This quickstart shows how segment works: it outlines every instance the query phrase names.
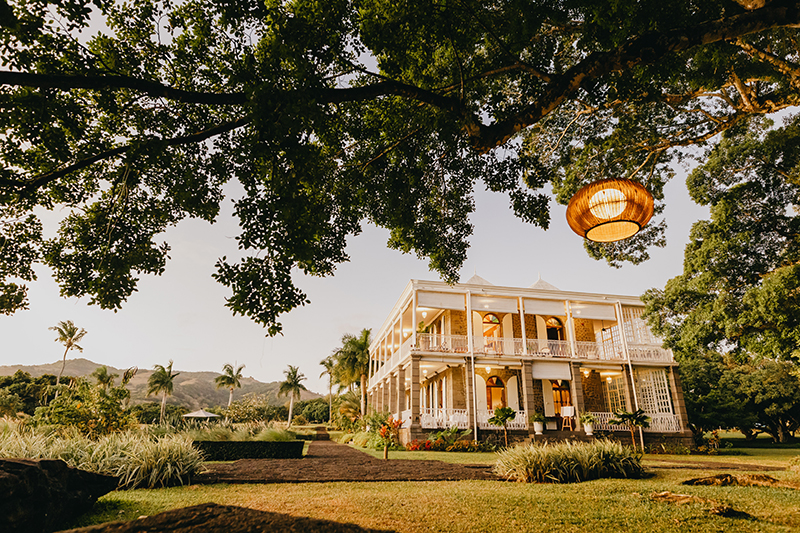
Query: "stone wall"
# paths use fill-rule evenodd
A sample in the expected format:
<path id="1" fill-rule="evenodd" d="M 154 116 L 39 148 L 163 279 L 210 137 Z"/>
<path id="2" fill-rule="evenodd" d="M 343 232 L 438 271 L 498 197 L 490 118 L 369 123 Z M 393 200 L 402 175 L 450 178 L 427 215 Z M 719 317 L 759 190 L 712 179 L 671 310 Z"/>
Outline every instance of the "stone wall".
<path id="1" fill-rule="evenodd" d="M 593 327 L 593 321 L 588 319 L 573 319 L 575 328 L 576 340 L 578 341 L 595 342 L 596 340 Z"/>
<path id="2" fill-rule="evenodd" d="M 536 315 L 525 314 L 526 338 L 529 339 L 534 339 L 538 338 L 537 336 Z"/>
<path id="3" fill-rule="evenodd" d="M 467 393 L 464 380 L 464 371 L 463 367 L 455 367 L 447 370 L 445 374 L 449 383 L 451 384 L 448 391 L 449 401 L 448 405 L 451 405 L 453 409 L 467 409 L 467 402 L 466 397 Z"/>
<path id="4" fill-rule="evenodd" d="M 533 381 L 533 402 L 536 412 L 540 413 L 544 413 L 543 387 L 542 380 L 537 379 Z"/>
<path id="5" fill-rule="evenodd" d="M 610 411 L 607 406 L 602 384 L 602 378 L 598 371 L 592 370 L 587 377 L 584 373 L 580 374 L 582 383 L 584 407 L 585 411 L 602 412 Z"/>
<path id="6" fill-rule="evenodd" d="M 449 313 L 449 318 L 451 326 L 451 335 L 468 335 L 466 313 L 465 311 L 451 310 L 447 313 Z"/>

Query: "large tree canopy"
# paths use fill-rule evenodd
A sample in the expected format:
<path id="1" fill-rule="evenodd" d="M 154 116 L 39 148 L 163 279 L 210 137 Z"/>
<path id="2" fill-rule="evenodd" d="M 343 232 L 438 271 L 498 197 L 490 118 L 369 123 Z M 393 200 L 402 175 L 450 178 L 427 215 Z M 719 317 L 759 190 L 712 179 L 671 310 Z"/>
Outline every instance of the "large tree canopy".
<path id="1" fill-rule="evenodd" d="M 769 121 L 755 121 L 749 129 L 742 126 L 729 130 L 708 155 L 706 164 L 692 173 L 687 181 L 691 195 L 698 203 L 710 206 L 711 219 L 694 224 L 686 250 L 683 274 L 670 280 L 663 290 L 650 290 L 644 296 L 648 314 L 655 331 L 665 336 L 666 342 L 682 358 L 711 351 L 726 354 L 735 361 L 745 363 L 754 358 L 800 362 L 800 187 L 800 118 L 794 118 L 781 128 L 769 129 Z"/>
<path id="2" fill-rule="evenodd" d="M 794 1 L 694 1 L 512 0 L 489 3 L 471 0 L 222 0 L 116 2 L 109 0 L 0 0 L 0 249 L 0 307 L 6 314 L 27 305 L 23 282 L 34 280 L 32 264 L 40 260 L 51 266 L 65 296 L 87 296 L 104 308 L 116 309 L 135 290 L 138 274 L 163 272 L 170 248 L 158 235 L 187 216 L 214 221 L 228 180 L 238 180 L 244 193 L 234 201 L 241 228 L 238 243 L 246 257 L 237 263 L 220 258 L 216 278 L 233 291 L 226 305 L 279 333 L 278 315 L 307 301 L 290 279 L 293 267 L 312 275 L 328 275 L 346 258 L 345 241 L 366 220 L 391 230 L 389 246 L 427 258 L 445 280 L 454 281 L 465 258 L 476 182 L 509 196 L 512 209 L 523 221 L 548 228 L 548 182 L 562 203 L 583 184 L 600 177 L 628 177 L 645 183 L 660 203 L 663 185 L 683 147 L 707 141 L 753 117 L 797 105 L 800 80 L 797 38 L 800 4 Z M 623 244 L 587 245 L 591 254 L 614 263 L 646 260 L 648 246 L 663 244 L 663 220 Z M 39 207 L 69 209 L 56 238 L 44 240 L 35 209 Z"/>

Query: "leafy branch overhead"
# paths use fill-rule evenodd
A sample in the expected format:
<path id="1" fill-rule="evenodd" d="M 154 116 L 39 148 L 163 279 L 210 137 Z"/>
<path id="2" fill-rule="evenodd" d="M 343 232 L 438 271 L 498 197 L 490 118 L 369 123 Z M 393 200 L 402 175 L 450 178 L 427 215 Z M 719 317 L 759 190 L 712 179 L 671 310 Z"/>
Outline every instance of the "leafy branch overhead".
<path id="1" fill-rule="evenodd" d="M 103 308 L 117 309 L 135 289 L 139 275 L 163 273 L 170 248 L 158 235 L 188 216 L 214 222 L 228 181 L 237 180 L 243 193 L 233 201 L 241 229 L 237 242 L 246 257 L 235 263 L 221 257 L 215 278 L 232 289 L 227 306 L 279 333 L 278 315 L 308 301 L 290 277 L 294 267 L 309 275 L 330 275 L 347 257 L 344 243 L 368 221 L 390 230 L 389 247 L 423 256 L 447 281 L 454 281 L 466 256 L 475 183 L 508 195 L 511 207 L 522 220 L 546 229 L 549 223 L 548 183 L 561 203 L 585 183 L 604 176 L 629 177 L 643 182 L 658 200 L 684 147 L 715 140 L 719 133 L 750 123 L 751 118 L 797 105 L 800 74 L 797 39 L 800 4 L 783 0 L 742 5 L 731 0 L 627 3 L 582 0 L 490 2 L 468 0 L 364 1 L 257 0 L 117 3 L 109 1 L 0 0 L 0 159 L 0 247 L 12 255 L 0 254 L 0 311 L 8 313 L 27 305 L 24 282 L 34 281 L 31 266 L 39 260 L 51 266 L 64 296 L 86 296 Z M 588 246 L 590 255 L 615 263 L 646 260 L 648 247 L 663 244 L 663 220 L 624 244 Z M 56 237 L 46 240 L 33 210 L 40 206 L 68 210 Z"/>

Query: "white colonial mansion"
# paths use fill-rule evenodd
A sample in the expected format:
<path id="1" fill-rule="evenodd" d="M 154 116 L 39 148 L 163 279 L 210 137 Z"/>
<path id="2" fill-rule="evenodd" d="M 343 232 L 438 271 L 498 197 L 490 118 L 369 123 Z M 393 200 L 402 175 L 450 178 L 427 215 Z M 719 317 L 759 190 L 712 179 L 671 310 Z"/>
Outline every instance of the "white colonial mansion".
<path id="1" fill-rule="evenodd" d="M 404 421 L 403 440 L 417 439 L 438 428 L 456 427 L 477 430 L 497 429 L 487 423 L 496 407 L 512 407 L 518 414 L 508 428 L 529 432 L 529 419 L 534 412 L 547 416 L 546 434 L 557 435 L 571 423 L 576 435 L 583 433 L 575 422 L 580 413 L 591 412 L 595 417 L 594 431 L 626 431 L 609 423 L 614 411 L 643 409 L 652 419 L 647 431 L 665 438 L 686 438 L 689 434 L 682 392 L 673 355 L 653 335 L 641 317 L 644 306 L 639 297 L 562 291 L 541 280 L 527 288 L 496 286 L 476 275 L 465 283 L 452 286 L 442 282 L 411 280 L 377 334 L 370 348 L 369 401 L 374 410 L 389 411 Z"/>

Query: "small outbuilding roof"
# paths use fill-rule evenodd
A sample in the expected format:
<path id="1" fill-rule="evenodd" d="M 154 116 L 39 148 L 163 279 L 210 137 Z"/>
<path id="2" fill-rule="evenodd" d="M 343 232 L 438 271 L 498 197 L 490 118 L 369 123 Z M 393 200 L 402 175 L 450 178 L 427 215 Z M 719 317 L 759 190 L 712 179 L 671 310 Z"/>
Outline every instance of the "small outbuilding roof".
<path id="1" fill-rule="evenodd" d="M 203 409 L 199 409 L 201 410 L 196 411 L 183 415 L 184 418 L 208 418 L 219 417 L 220 415 L 208 412 Z"/>

